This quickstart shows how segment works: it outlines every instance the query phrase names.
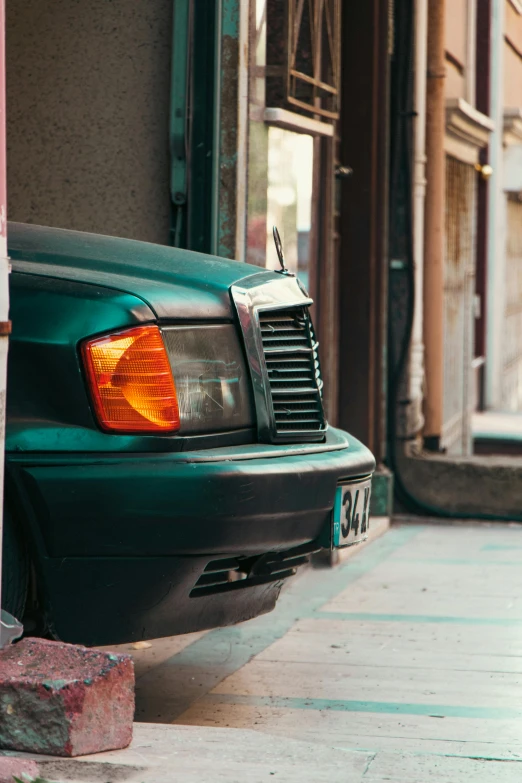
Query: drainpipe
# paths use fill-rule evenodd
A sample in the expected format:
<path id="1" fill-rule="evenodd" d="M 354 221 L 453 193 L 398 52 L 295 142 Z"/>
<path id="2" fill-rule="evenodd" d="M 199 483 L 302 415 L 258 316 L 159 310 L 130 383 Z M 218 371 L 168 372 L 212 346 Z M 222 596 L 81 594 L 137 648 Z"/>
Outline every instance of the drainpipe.
<path id="1" fill-rule="evenodd" d="M 189 138 L 189 119 L 188 114 L 191 109 L 188 104 L 189 88 L 189 64 L 192 33 L 191 19 L 192 11 L 190 0 L 178 0 L 173 7 L 173 26 L 171 76 L 171 97 L 169 129 L 171 161 L 170 191 L 174 214 L 171 226 L 171 244 L 175 247 L 181 247 L 185 244 L 182 240 L 187 231 L 186 221 L 187 189 L 188 181 L 187 177 Z M 186 236 L 186 246 L 189 246 L 189 236 Z"/>
<path id="2" fill-rule="evenodd" d="M 7 253 L 6 190 L 6 125 L 5 121 L 6 107 L 5 64 L 5 9 L 4 0 L 0 0 L 0 607 L 1 605 L 1 584 L 2 542 L 3 524 L 2 526 L 4 473 L 5 413 L 8 337 L 10 332 L 9 309 L 9 288 L 8 284 L 9 264 Z M 0 626 L 0 647 L 8 641 L 9 637 L 3 622 Z"/>
<path id="3" fill-rule="evenodd" d="M 249 21 L 248 4 L 239 2 L 238 37 L 238 94 L 237 143 L 236 190 L 236 218 L 235 259 L 242 261 L 246 261 L 246 247 L 248 196 L 248 148 L 249 114 Z"/>
<path id="4" fill-rule="evenodd" d="M 415 21 L 414 110 L 415 114 L 414 135 L 413 210 L 413 247 L 414 259 L 415 295 L 410 354 L 409 395 L 412 406 L 410 417 L 410 426 L 411 434 L 415 434 L 422 430 L 424 420 L 421 409 L 423 393 L 424 371 L 423 311 L 424 235 L 424 221 L 426 190 L 426 91 L 428 16 L 428 0 L 415 0 Z"/>
<path id="5" fill-rule="evenodd" d="M 210 252 L 214 255 L 219 255 L 220 235 L 219 225 L 220 221 L 220 177 L 221 155 L 221 110 L 222 46 L 222 0 L 216 0 L 215 9 L 215 45 L 214 78 L 213 90 L 214 94 L 214 103 L 213 107 L 214 113 L 213 144 L 212 208 L 211 219 L 211 235 Z"/>
<path id="6" fill-rule="evenodd" d="M 505 0 L 492 0 L 491 13 L 491 36 L 490 115 L 495 127 L 489 137 L 489 162 L 493 170 L 488 189 L 488 235 L 486 281 L 486 356 L 485 379 L 485 401 L 487 409 L 500 404 L 500 381 L 502 370 L 502 349 L 505 297 L 505 195 L 503 191 L 503 84 L 504 10 Z"/>
<path id="7" fill-rule="evenodd" d="M 425 423 L 424 430 L 424 446 L 437 452 L 440 448 L 443 420 L 443 304 L 444 270 L 444 216 L 445 162 L 444 144 L 445 126 L 445 0 L 428 0 L 428 24 L 426 122 L 426 172 L 427 186 L 425 208 L 424 273 L 423 288 L 424 332 L 426 388 L 424 402 Z"/>

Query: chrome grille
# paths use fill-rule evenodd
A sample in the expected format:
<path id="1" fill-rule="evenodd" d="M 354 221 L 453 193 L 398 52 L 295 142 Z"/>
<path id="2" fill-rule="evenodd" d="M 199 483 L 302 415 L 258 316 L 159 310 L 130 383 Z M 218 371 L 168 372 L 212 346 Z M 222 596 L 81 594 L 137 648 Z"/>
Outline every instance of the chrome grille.
<path id="1" fill-rule="evenodd" d="M 268 376 L 275 426 L 276 435 L 294 435 L 300 432 L 311 434 L 324 432 L 326 425 L 322 401 L 322 384 L 316 340 L 307 307 L 298 307 L 271 311 L 260 311 L 259 318 L 264 356 Z"/>

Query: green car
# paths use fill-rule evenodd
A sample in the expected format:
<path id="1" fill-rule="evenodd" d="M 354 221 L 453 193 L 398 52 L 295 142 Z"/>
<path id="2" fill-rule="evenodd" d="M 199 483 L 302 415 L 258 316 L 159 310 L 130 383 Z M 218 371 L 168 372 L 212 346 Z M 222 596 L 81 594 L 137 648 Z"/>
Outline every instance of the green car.
<path id="1" fill-rule="evenodd" d="M 3 608 L 20 618 L 31 632 L 87 644 L 119 643 L 199 630 L 243 621 L 273 608 L 284 581 L 316 551 L 353 544 L 367 535 L 373 455 L 351 435 L 326 425 L 317 346 L 309 313 L 310 299 L 295 277 L 223 259 L 152 244 L 29 225 L 10 224 L 8 234 L 12 271 L 10 282 L 12 333 L 9 348 L 4 526 Z"/>

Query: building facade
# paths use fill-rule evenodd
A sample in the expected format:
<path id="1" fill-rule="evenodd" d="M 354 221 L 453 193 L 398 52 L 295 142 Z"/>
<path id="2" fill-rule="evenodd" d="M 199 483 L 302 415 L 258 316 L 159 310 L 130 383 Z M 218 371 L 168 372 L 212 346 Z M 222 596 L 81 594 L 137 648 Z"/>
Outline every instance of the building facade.
<path id="1" fill-rule="evenodd" d="M 404 389 L 406 412 L 402 414 L 402 432 L 408 438 L 421 437 L 421 445 L 432 452 L 469 457 L 473 452 L 472 414 L 479 409 L 520 410 L 521 344 L 520 231 L 522 212 L 519 207 L 521 144 L 522 50 L 517 43 L 522 31 L 522 5 L 508 0 L 458 0 L 448 3 L 417 0 L 399 4 L 399 13 L 411 20 L 412 72 L 409 107 L 413 120 L 410 127 L 411 217 L 414 310 L 408 368 Z"/>
<path id="2" fill-rule="evenodd" d="M 386 330 L 388 80 L 390 57 L 390 14 L 386 0 L 363 4 L 342 4 L 340 0 L 179 0 L 132 6 L 122 0 L 81 8 L 58 2 L 44 8 L 32 0 L 7 4 L 8 181 L 11 219 L 129 237 L 211 253 L 270 268 L 279 266 L 271 234 L 275 224 L 282 235 L 288 267 L 299 275 L 313 297 L 329 420 L 345 427 L 373 448 L 382 464 L 386 450 Z"/>
<path id="3" fill-rule="evenodd" d="M 487 409 L 506 411 L 522 411 L 522 275 L 520 251 L 522 212 L 520 205 L 520 193 L 522 189 L 522 5 L 515 0 L 500 7 L 497 27 L 493 29 L 495 35 L 493 53 L 497 60 L 490 89 L 493 104 L 496 110 L 495 157 L 493 174 L 490 183 L 491 191 L 489 195 L 491 210 L 489 217 L 490 232 L 488 261 L 489 266 L 485 330 L 490 359 L 486 364 L 484 404 Z"/>
<path id="4" fill-rule="evenodd" d="M 475 409 L 519 410 L 522 400 L 522 8 L 518 0 L 406 0 L 342 3 L 338 0 L 178 0 L 132 7 L 120 0 L 80 9 L 58 2 L 44 8 L 33 0 L 6 3 L 9 218 L 129 237 L 211 253 L 270 268 L 278 265 L 272 238 L 273 224 L 280 228 L 288 267 L 298 274 L 313 296 L 329 419 L 371 446 L 381 467 L 375 490 L 383 513 L 389 510 L 390 471 L 399 475 L 403 455 L 469 457 L 473 449 L 472 417 Z"/>

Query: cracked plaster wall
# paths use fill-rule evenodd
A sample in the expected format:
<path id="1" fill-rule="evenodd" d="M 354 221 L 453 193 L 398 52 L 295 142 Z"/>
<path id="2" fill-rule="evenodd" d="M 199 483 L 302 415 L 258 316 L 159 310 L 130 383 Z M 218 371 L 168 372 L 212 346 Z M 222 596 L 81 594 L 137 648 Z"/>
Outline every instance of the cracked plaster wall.
<path id="1" fill-rule="evenodd" d="M 171 0 L 156 0 L 152 3 L 139 3 L 128 0 L 52 0 L 6 0 L 7 67 L 8 217 L 12 220 L 84 230 L 168 244 L 170 216 L 168 130 L 170 92 Z"/>

